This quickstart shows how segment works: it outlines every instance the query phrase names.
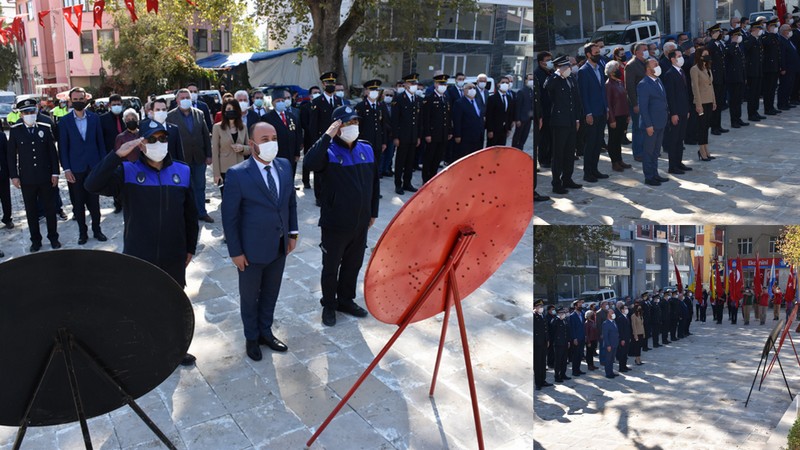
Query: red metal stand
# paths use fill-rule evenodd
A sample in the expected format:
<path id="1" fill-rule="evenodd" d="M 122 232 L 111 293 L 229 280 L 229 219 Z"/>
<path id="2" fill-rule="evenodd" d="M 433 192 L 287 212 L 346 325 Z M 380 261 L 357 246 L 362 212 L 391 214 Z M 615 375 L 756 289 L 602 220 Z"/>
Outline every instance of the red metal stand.
<path id="1" fill-rule="evenodd" d="M 464 228 L 459 231 L 448 257 L 443 265 L 437 272 L 435 276 L 416 300 L 405 313 L 399 327 L 382 349 L 305 445 L 310 447 L 370 374 L 410 323 L 416 314 L 429 298 L 440 281 L 444 279 L 447 292 L 447 300 L 444 310 L 445 314 L 443 326 L 430 393 L 433 395 L 444 343 L 451 305 L 455 306 L 460 332 L 471 396 L 479 449 L 484 450 L 482 430 L 475 386 L 462 307 L 457 285 L 455 272 L 461 259 L 475 236 L 475 232 L 470 228 Z"/>

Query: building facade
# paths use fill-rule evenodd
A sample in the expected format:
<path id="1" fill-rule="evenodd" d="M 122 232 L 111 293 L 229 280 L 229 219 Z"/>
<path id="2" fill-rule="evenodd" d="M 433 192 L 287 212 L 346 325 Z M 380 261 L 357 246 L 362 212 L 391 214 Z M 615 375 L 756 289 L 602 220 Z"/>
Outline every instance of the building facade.
<path id="1" fill-rule="evenodd" d="M 784 290 L 788 281 L 789 267 L 784 261 L 779 249 L 778 241 L 782 230 L 781 226 L 748 226 L 728 226 L 724 227 L 726 262 L 727 268 L 731 269 L 732 261 L 738 257 L 741 265 L 745 286 L 752 286 L 756 268 L 756 257 L 759 261 L 759 267 L 765 284 L 769 282 L 771 270 L 774 263 L 777 284 Z"/>

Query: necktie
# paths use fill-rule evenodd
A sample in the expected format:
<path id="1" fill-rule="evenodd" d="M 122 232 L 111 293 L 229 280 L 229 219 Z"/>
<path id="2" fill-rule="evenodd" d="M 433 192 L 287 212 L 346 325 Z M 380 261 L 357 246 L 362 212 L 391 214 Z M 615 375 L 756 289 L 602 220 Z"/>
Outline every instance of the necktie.
<path id="1" fill-rule="evenodd" d="M 270 165 L 266 165 L 264 169 L 266 171 L 266 175 L 268 187 L 268 191 L 271 199 L 277 204 L 278 202 L 278 194 L 277 187 L 273 178 L 270 172 Z"/>
<path id="2" fill-rule="evenodd" d="M 284 125 L 287 126 L 288 126 L 287 123 L 285 116 L 283 112 L 281 112 L 280 114 Z"/>
<path id="3" fill-rule="evenodd" d="M 117 129 L 118 133 L 121 133 L 122 131 L 121 120 L 119 116 L 117 116 L 116 119 L 117 125 Z"/>
<path id="4" fill-rule="evenodd" d="M 34 127 L 29 127 L 29 133 L 33 136 L 35 131 Z"/>
<path id="5" fill-rule="evenodd" d="M 474 100 L 475 99 L 470 99 L 470 103 L 472 104 L 474 111 L 475 109 L 476 115 L 480 116 L 480 113 L 478 108 Z"/>
<path id="6" fill-rule="evenodd" d="M 335 106 L 335 103 L 333 97 L 332 98 L 331 96 L 330 101 L 331 106 Z"/>
<path id="7" fill-rule="evenodd" d="M 504 94 L 502 95 L 502 99 L 504 106 L 504 111 L 507 110 L 507 102 L 506 95 Z"/>

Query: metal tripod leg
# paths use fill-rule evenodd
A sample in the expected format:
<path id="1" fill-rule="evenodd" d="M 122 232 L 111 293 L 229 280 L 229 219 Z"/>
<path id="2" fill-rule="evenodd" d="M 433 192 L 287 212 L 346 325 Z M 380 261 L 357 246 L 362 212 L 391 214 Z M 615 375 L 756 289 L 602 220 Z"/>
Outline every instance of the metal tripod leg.
<path id="1" fill-rule="evenodd" d="M 71 340 L 67 330 L 63 328 L 59 330 L 59 340 L 63 343 L 61 347 L 66 365 L 74 405 L 79 419 L 85 446 L 87 450 L 92 450 L 91 439 L 80 393 L 74 366 L 72 360 L 71 347 L 70 349 Z"/>
<path id="2" fill-rule="evenodd" d="M 41 388 L 46 378 L 56 353 L 61 351 L 61 343 L 57 338 L 52 348 L 46 364 L 42 371 L 34 391 L 26 409 L 25 414 L 20 424 L 15 441 L 13 446 L 13 450 L 19 450 L 27 430 L 30 420 L 31 411 L 35 403 Z"/>

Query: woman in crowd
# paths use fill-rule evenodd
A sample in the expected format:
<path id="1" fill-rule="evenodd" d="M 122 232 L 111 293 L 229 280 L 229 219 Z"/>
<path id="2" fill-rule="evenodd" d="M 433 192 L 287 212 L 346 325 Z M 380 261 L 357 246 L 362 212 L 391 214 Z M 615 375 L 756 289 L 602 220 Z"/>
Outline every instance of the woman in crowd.
<path id="1" fill-rule="evenodd" d="M 222 122 L 223 110 L 221 109 L 221 110 L 216 112 L 214 116 L 214 123 L 218 123 Z M 223 96 L 223 108 L 224 110 L 224 105 L 227 100 L 232 99 L 234 98 L 233 94 L 229 93 L 225 93 Z"/>
<path id="2" fill-rule="evenodd" d="M 594 364 L 594 357 L 596 353 L 599 337 L 599 331 L 596 322 L 594 309 L 586 312 L 585 317 L 584 330 L 585 328 L 586 350 L 586 360 L 588 368 L 591 371 L 599 369 Z"/>
<path id="3" fill-rule="evenodd" d="M 211 142 L 212 150 L 212 165 L 215 184 L 220 185 L 224 184 L 225 174 L 230 167 L 243 161 L 250 153 L 250 148 L 248 144 L 248 131 L 244 126 L 240 106 L 235 99 L 231 98 L 223 102 L 222 112 L 224 120 L 213 125 Z M 223 188 L 220 187 L 221 193 L 224 194 Z"/>
<path id="4" fill-rule="evenodd" d="M 642 305 L 636 305 L 633 313 L 631 316 L 631 324 L 633 339 L 632 345 L 630 347 L 629 356 L 635 357 L 635 365 L 642 365 L 641 358 L 641 350 L 644 343 L 644 333 L 643 310 Z"/>
<path id="5" fill-rule="evenodd" d="M 608 78 L 606 84 L 606 93 L 609 112 L 609 138 L 607 147 L 609 156 L 612 162 L 612 170 L 620 172 L 632 166 L 622 161 L 621 146 L 630 120 L 629 109 L 625 87 L 621 79 L 623 71 L 619 62 L 615 60 L 607 63 L 605 67 L 605 73 Z"/>
<path id="6" fill-rule="evenodd" d="M 697 142 L 700 147 L 698 151 L 698 156 L 701 161 L 709 161 L 716 158 L 710 156 L 708 149 L 708 138 L 712 111 L 715 111 L 717 107 L 714 94 L 713 83 L 713 78 L 710 65 L 711 57 L 708 50 L 704 47 L 698 49 L 696 54 L 700 57 L 695 57 L 695 64 L 690 71 L 691 83 L 695 109 L 698 115 L 697 132 Z"/>
<path id="7" fill-rule="evenodd" d="M 118 150 L 124 143 L 137 139 L 139 136 L 139 131 L 138 127 L 139 123 L 139 114 L 134 108 L 129 108 L 123 112 L 123 122 L 125 125 L 126 129 L 116 136 L 115 140 L 114 151 Z M 140 151 L 137 147 L 125 158 L 129 161 L 135 161 L 138 159 Z"/>

